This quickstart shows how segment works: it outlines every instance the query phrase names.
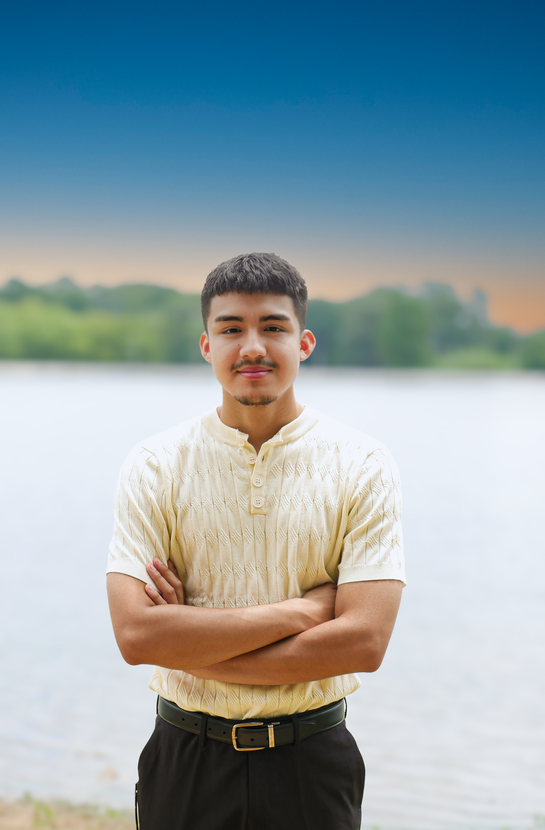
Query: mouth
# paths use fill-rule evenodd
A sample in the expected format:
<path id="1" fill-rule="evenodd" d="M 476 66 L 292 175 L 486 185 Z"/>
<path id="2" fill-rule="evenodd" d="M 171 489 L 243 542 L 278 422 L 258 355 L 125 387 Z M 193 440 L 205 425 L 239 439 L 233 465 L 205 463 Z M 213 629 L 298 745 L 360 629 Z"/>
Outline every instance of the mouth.
<path id="1" fill-rule="evenodd" d="M 252 380 L 256 380 L 261 379 L 269 375 L 271 371 L 271 369 L 261 366 L 246 366 L 236 371 L 242 377 Z"/>
<path id="2" fill-rule="evenodd" d="M 231 370 L 235 372 L 242 377 L 251 381 L 256 381 L 265 378 L 270 374 L 272 370 L 279 368 L 278 364 L 271 360 L 261 360 L 257 363 L 252 364 L 248 361 L 242 359 L 240 362 L 232 365 Z"/>

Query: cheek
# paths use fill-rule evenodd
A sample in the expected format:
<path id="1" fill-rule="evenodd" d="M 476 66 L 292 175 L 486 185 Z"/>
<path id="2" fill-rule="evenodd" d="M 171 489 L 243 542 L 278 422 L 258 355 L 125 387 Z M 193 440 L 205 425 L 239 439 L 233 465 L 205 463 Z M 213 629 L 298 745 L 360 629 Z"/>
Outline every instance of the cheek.
<path id="1" fill-rule="evenodd" d="M 213 347 L 211 347 L 210 352 L 214 362 L 218 365 L 218 367 L 227 365 L 233 362 L 232 358 L 233 354 L 236 354 L 238 350 L 238 346 L 232 343 L 215 343 Z"/>
<path id="2" fill-rule="evenodd" d="M 297 374 L 299 367 L 300 363 L 299 354 L 290 353 L 289 356 L 285 356 L 283 363 L 285 370 L 290 374 Z"/>

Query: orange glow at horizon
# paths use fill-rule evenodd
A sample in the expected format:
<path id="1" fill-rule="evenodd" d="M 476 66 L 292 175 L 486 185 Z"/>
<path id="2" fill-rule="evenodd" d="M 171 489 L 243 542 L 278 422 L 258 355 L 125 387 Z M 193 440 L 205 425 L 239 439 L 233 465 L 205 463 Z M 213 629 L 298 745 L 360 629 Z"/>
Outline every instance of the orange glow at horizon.
<path id="1" fill-rule="evenodd" d="M 510 328 L 521 334 L 528 334 L 545 329 L 545 282 L 538 284 L 531 282 L 512 284 L 503 282 L 497 283 L 483 279 L 473 285 L 467 282 L 446 279 L 437 281 L 451 286 L 461 301 L 468 301 L 477 287 L 484 292 L 487 302 L 488 318 L 493 326 Z M 345 302 L 364 295 L 379 287 L 396 287 L 403 286 L 417 291 L 426 281 L 401 280 L 377 281 L 361 287 L 360 291 L 354 291 L 354 284 L 332 283 L 326 286 L 317 283 L 312 291 L 309 286 L 309 297 L 338 302 Z"/>
<path id="2" fill-rule="evenodd" d="M 349 262 L 337 263 L 335 269 L 329 262 L 293 251 L 282 253 L 288 261 L 294 262 L 307 281 L 310 298 L 342 302 L 364 295 L 376 288 L 403 286 L 415 291 L 429 279 L 424 274 L 441 274 L 432 281 L 451 285 L 461 300 L 469 300 L 476 288 L 483 290 L 487 298 L 489 319 L 493 325 L 510 327 L 523 335 L 545 329 L 545 278 L 540 278 L 537 268 L 528 269 L 523 278 L 509 279 L 508 274 L 489 267 L 468 269 L 466 263 L 452 261 L 441 269 L 435 264 L 416 262 L 403 265 L 378 260 L 368 263 L 363 273 L 362 263 Z M 232 255 L 208 250 L 204 256 L 202 252 L 185 251 L 183 256 L 143 257 L 138 264 L 110 251 L 85 259 L 75 256 L 66 256 L 75 263 L 73 268 L 62 268 L 48 256 L 19 256 L 19 268 L 12 267 L 16 258 L 0 264 L 0 285 L 15 276 L 32 285 L 41 285 L 53 282 L 65 274 L 82 286 L 102 285 L 111 287 L 122 284 L 145 283 L 173 288 L 184 293 L 199 293 L 206 275 L 219 261 Z M 458 277 L 461 272 L 467 274 L 463 280 Z"/>
<path id="3" fill-rule="evenodd" d="M 499 288 L 495 290 L 491 290 L 487 293 L 489 317 L 491 323 L 497 326 L 506 326 L 522 334 L 528 334 L 545 329 L 545 285 L 533 287 L 531 292 L 521 290 L 515 286 L 505 289 Z"/>

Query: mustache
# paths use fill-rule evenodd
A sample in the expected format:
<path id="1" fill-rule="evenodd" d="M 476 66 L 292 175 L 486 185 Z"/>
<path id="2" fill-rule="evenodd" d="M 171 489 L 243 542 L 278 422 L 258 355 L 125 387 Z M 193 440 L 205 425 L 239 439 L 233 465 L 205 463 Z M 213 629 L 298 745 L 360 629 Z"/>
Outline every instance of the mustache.
<path id="1" fill-rule="evenodd" d="M 279 365 L 273 361 L 261 360 L 252 361 L 248 360 L 241 360 L 241 361 L 232 365 L 231 371 L 236 371 L 245 367 L 250 366 L 255 367 L 259 366 L 260 367 L 274 369 L 278 369 Z"/>

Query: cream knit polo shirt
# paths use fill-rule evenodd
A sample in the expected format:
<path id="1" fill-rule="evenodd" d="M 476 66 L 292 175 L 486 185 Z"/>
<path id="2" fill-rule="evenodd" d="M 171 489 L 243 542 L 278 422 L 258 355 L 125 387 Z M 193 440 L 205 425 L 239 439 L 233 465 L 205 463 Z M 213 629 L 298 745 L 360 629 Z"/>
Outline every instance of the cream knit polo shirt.
<path id="1" fill-rule="evenodd" d="M 114 533 L 110 547 L 108 572 L 119 572 L 150 582 L 144 565 L 155 557 L 172 559 L 185 586 L 188 604 L 201 607 L 230 608 L 272 603 L 299 596 L 327 580 L 337 583 L 382 579 L 405 580 L 400 519 L 401 494 L 397 467 L 383 444 L 307 407 L 298 418 L 286 425 L 256 453 L 244 434 L 222 423 L 215 409 L 142 442 L 130 453 L 121 470 L 116 497 Z M 322 680 L 275 687 L 235 684 L 200 679 L 181 671 L 156 667 L 149 684 L 158 694 L 186 709 L 234 719 L 283 715 L 320 707 L 352 692 L 360 685 L 356 675 L 344 675 Z"/>

